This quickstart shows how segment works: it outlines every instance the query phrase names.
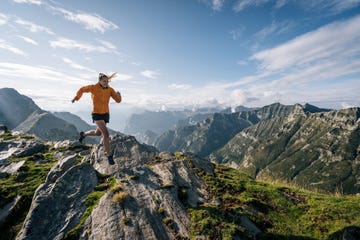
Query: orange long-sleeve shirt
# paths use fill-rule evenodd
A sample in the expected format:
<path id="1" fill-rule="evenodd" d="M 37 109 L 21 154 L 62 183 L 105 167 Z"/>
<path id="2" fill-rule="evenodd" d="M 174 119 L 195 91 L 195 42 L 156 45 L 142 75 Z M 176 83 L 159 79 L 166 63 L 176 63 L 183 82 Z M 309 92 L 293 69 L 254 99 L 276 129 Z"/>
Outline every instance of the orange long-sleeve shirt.
<path id="1" fill-rule="evenodd" d="M 85 86 L 80 88 L 77 93 L 75 97 L 76 101 L 80 99 L 83 93 L 91 92 L 91 95 L 93 103 L 93 108 L 92 113 L 102 114 L 109 113 L 109 101 L 111 96 L 116 102 L 120 103 L 122 99 L 121 96 L 116 93 L 114 89 L 110 87 L 110 86 L 106 88 L 102 88 L 98 82 L 97 84 Z"/>

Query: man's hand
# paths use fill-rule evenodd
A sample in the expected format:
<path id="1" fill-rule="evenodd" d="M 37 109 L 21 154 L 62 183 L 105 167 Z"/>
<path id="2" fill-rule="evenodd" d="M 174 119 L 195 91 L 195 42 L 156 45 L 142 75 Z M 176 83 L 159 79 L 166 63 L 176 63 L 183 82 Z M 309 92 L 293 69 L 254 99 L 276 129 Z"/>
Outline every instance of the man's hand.
<path id="1" fill-rule="evenodd" d="M 121 95 L 119 91 L 117 91 L 117 93 L 121 98 Z"/>

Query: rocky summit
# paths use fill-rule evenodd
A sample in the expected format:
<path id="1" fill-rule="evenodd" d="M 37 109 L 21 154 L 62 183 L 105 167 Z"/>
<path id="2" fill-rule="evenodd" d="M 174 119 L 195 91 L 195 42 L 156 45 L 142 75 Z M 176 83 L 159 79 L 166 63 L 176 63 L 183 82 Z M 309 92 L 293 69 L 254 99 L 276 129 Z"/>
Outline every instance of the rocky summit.
<path id="1" fill-rule="evenodd" d="M 114 154 L 115 165 L 109 165 L 103 147 L 99 145 L 84 145 L 74 141 L 45 142 L 33 136 L 15 132 L 3 131 L 0 136 L 0 239 L 164 239 L 356 239 L 360 233 L 360 223 L 359 196 L 330 196 L 284 186 L 274 185 L 258 182 L 240 171 L 223 165 L 214 164 L 193 154 L 180 152 L 160 152 L 152 146 L 141 144 L 132 136 L 120 134 L 111 136 L 111 144 Z"/>
<path id="2" fill-rule="evenodd" d="M 36 139 L 24 139 L 14 136 L 8 136 L 9 140 L 4 140 L 1 145 L 2 161 L 1 169 L 4 178 L 8 178 L 12 175 L 19 175 L 27 169 L 25 162 L 35 161 L 31 164 L 41 160 L 36 158 L 45 152 L 53 151 L 53 156 L 56 160 L 43 160 L 41 164 L 52 165 L 44 181 L 35 191 L 28 212 L 20 230 L 17 234 L 16 239 L 143 239 L 164 239 L 189 238 L 190 217 L 185 206 L 195 206 L 204 201 L 207 195 L 204 183 L 192 169 L 197 166 L 212 175 L 213 169 L 213 164 L 194 156 L 190 160 L 181 154 L 176 156 L 170 153 L 159 153 L 155 148 L 138 143 L 134 137 L 123 135 L 114 135 L 111 142 L 114 152 L 115 165 L 109 165 L 103 148 L 97 145 L 90 149 L 77 143 L 68 141 L 53 143 L 49 145 L 40 144 Z M 2 213 L 2 223 L 13 220 L 6 219 L 14 213 L 17 203 L 22 196 L 17 196 L 13 199 L 5 194 L 6 190 L 2 189 L 2 205 L 6 206 L 7 211 Z M 182 191 L 186 191 L 187 199 L 178 196 Z M 25 160 L 12 162 L 15 156 Z"/>

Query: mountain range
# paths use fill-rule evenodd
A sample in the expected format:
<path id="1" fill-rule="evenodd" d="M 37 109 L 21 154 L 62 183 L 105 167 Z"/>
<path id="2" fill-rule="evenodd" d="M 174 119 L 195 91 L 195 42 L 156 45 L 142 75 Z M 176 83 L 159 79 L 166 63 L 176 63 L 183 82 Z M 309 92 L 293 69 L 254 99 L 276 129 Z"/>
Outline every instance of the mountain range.
<path id="1" fill-rule="evenodd" d="M 217 107 L 211 108 L 197 108 L 180 110 L 156 111 L 151 111 L 147 110 L 140 113 L 135 113 L 131 115 L 127 121 L 124 129 L 124 133 L 135 136 L 140 142 L 147 144 L 153 145 L 157 137 L 169 130 L 172 130 L 181 127 L 195 124 L 200 121 L 206 119 L 215 113 L 227 113 L 250 110 L 250 109 L 243 106 L 239 106 L 234 108 L 221 108 Z"/>
<path id="2" fill-rule="evenodd" d="M 310 189 L 316 189 L 329 192 L 358 193 L 360 189 L 360 171 L 359 158 L 360 130 L 359 107 L 338 110 L 324 109 L 308 104 L 283 105 L 278 102 L 270 105 L 255 109 L 247 109 L 237 112 L 220 112 L 209 114 L 207 118 L 170 129 L 152 139 L 152 143 L 158 150 L 171 152 L 178 151 L 189 152 L 219 163 L 228 164 L 245 172 L 258 179 L 291 183 Z"/>

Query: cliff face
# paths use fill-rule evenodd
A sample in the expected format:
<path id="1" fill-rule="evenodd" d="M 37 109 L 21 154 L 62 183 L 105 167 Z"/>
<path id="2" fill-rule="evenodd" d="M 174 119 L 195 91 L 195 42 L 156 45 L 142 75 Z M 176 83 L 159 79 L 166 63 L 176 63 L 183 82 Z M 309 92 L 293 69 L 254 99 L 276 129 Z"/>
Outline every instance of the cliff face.
<path id="1" fill-rule="evenodd" d="M 359 107 L 311 114 L 297 113 L 282 117 L 267 120 L 250 127 L 238 134 L 213 156 L 223 163 L 235 163 L 237 167 L 255 177 L 265 180 L 282 180 L 295 183 L 305 188 L 315 188 L 332 192 L 339 191 L 346 193 L 358 193 L 360 189 L 359 177 L 360 129 Z"/>
<path id="2" fill-rule="evenodd" d="M 190 158 L 182 154 L 159 153 L 155 148 L 138 143 L 133 136 L 117 135 L 112 138 L 111 144 L 114 150 L 114 158 L 116 165 L 109 165 L 102 147 L 94 146 L 91 150 L 84 150 L 82 145 L 69 142 L 59 142 L 53 148 L 57 151 L 56 156 L 60 159 L 51 168 L 43 184 L 39 186 L 34 194 L 27 216 L 16 238 L 21 239 L 71 239 L 75 238 L 86 239 L 164 239 L 189 238 L 190 217 L 185 206 L 195 206 L 204 201 L 207 195 L 203 181 L 193 170 L 196 166 L 212 174 L 213 164 L 194 156 Z M 35 149 L 36 140 L 26 140 L 27 145 L 35 145 L 29 148 Z M 3 162 L 10 164 L 8 156 L 3 155 Z M 73 149 L 70 151 L 60 152 L 64 147 Z M 15 207 L 16 203 L 4 198 L 4 202 L 11 202 Z M 25 170 L 25 160 L 20 163 Z M 17 140 L 10 140 L 14 145 Z M 34 152 L 42 152 L 39 148 Z M 12 214 L 9 210 L 7 216 Z M 21 156 L 33 155 L 33 153 Z M 17 169 L 23 170 L 17 165 Z M 6 174 L 10 175 L 9 170 Z"/>
<path id="3" fill-rule="evenodd" d="M 96 126 L 87 124 L 86 122 L 77 116 L 68 112 L 57 112 L 53 113 L 43 110 L 35 104 L 33 100 L 30 98 L 21 94 L 14 89 L 10 88 L 0 88 L 0 125 L 5 125 L 9 130 L 32 134 L 44 140 L 55 141 L 68 140 L 66 139 L 75 140 L 79 139 L 79 132 L 91 130 Z M 100 138 L 95 136 L 86 138 L 84 142 L 93 144 L 99 142 Z M 115 134 L 119 132 L 109 129 L 110 134 Z"/>
<path id="4" fill-rule="evenodd" d="M 206 161 L 196 158 L 187 161 L 180 156 L 167 153 L 158 153 L 152 148 L 141 145 L 132 137 L 125 136 L 113 140 L 116 165 L 109 167 L 106 161 L 102 151 L 94 151 L 90 161 L 96 170 L 101 173 L 115 176 L 115 180 L 121 190 L 108 192 L 102 198 L 85 224 L 82 236 L 83 239 L 107 239 L 111 236 L 118 239 L 162 239 L 189 238 L 190 217 L 185 207 L 188 204 L 194 206 L 203 201 L 206 191 L 201 180 L 192 169 L 193 166 L 202 167 L 211 172 L 213 166 Z M 182 191 L 186 191 L 188 198 L 184 199 L 180 197 Z"/>

